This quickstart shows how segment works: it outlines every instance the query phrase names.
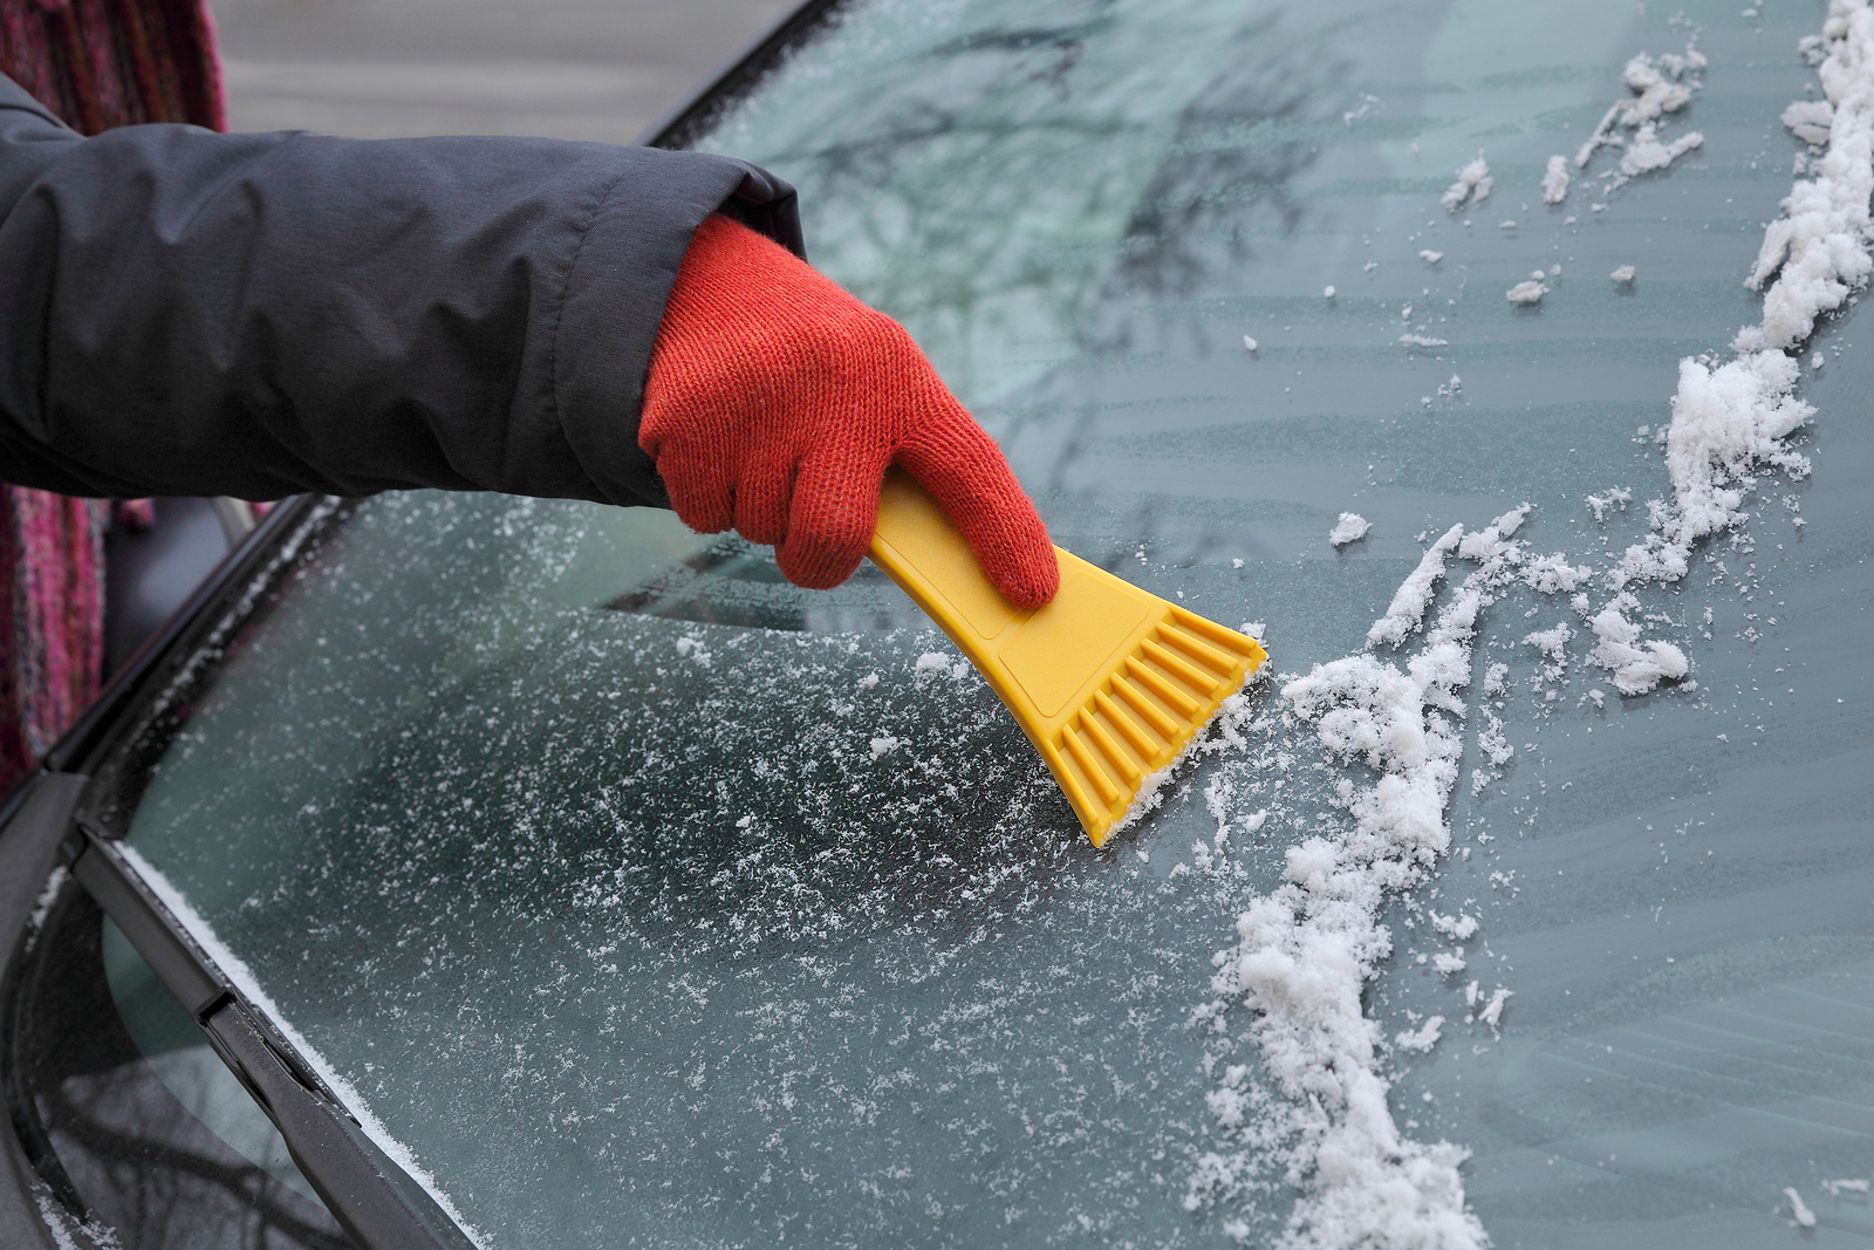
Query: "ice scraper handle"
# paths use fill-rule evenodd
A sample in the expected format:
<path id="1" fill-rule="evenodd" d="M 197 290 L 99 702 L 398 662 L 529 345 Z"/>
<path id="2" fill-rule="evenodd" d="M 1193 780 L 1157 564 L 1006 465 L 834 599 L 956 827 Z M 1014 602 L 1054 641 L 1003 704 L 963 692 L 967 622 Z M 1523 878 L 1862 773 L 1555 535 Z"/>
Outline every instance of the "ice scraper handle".
<path id="1" fill-rule="evenodd" d="M 906 474 L 895 469 L 887 474 L 881 493 L 875 533 L 868 555 L 974 659 L 973 649 L 993 640 L 1018 618 L 1031 614 L 1010 604 L 991 583 L 959 529 L 922 487 Z"/>
<path id="2" fill-rule="evenodd" d="M 1266 657 L 1257 642 L 1140 589 L 1056 546 L 1061 586 L 1053 600 L 1039 609 L 1016 609 L 992 586 L 962 535 L 933 499 L 908 476 L 893 470 L 886 478 L 869 555 L 958 645 L 1010 710 L 1048 765 L 1096 848 L 1125 819 L 1147 779 L 1169 766 L 1226 699 Z"/>

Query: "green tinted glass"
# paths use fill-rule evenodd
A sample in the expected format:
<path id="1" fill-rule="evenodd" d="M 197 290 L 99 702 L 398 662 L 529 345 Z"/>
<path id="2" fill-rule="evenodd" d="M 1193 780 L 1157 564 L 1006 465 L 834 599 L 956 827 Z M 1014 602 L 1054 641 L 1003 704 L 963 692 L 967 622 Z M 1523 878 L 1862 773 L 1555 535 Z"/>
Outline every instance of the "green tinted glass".
<path id="1" fill-rule="evenodd" d="M 1274 688 L 1317 662 L 1355 654 L 1436 535 L 1533 504 L 1518 538 L 1599 570 L 1646 532 L 1646 499 L 1670 492 L 1656 442 L 1682 356 L 1721 349 L 1760 306 L 1740 281 L 1789 182 L 1793 147 L 1777 118 L 1813 79 L 1794 49 L 1821 13 L 1698 3 L 1687 21 L 1628 4 L 880 1 L 858 4 L 716 121 L 704 144 L 763 162 L 801 186 L 813 258 L 909 326 L 1007 450 L 1063 546 L 1227 623 L 1262 622 L 1280 674 L 1144 828 L 1097 855 L 991 695 L 873 572 L 826 596 L 785 587 L 761 550 L 688 535 L 665 514 L 430 494 L 372 500 L 330 526 L 206 681 L 135 814 L 131 837 L 245 959 L 285 1011 L 497 1245 L 1167 1245 L 1270 1241 L 1322 1179 L 1307 1099 L 1277 1085 L 1250 1011 L 1212 989 L 1213 955 L 1238 951 L 1238 917 L 1282 885 L 1289 849 L 1343 830 L 1363 770 L 1326 757 Z M 1643 596 L 1649 631 L 1686 649 L 1695 680 L 1626 702 L 1586 657 L 1592 638 L 1566 596 L 1512 588 L 1477 621 L 1447 861 L 1385 912 L 1391 946 L 1362 1000 L 1400 1141 L 1469 1147 L 1464 1193 L 1499 1246 L 1754 1246 L 1783 1232 L 1781 1188 L 1799 1187 L 1843 1238 L 1874 1232 L 1867 1203 L 1817 1187 L 1874 1167 L 1874 847 L 1867 821 L 1874 679 L 1846 622 L 1870 600 L 1863 491 L 1874 431 L 1844 420 L 1874 375 L 1840 340 L 1802 390 L 1822 415 L 1813 479 L 1761 481 L 1751 538 L 1706 552 L 1684 584 Z M 1681 51 L 1693 37 L 1711 65 L 1674 131 L 1705 142 L 1666 172 L 1612 187 L 1607 156 L 1555 207 L 1540 198 L 1546 162 L 1594 132 L 1633 53 Z M 1447 213 L 1439 195 L 1481 150 L 1496 180 L 1490 199 Z M 1373 522 L 1367 538 L 1338 551 L 1326 539 L 1343 509 Z M 1574 628 L 1565 671 L 1526 636 Z M 1524 308 L 1504 296 L 1540 268 L 1549 295 Z"/>

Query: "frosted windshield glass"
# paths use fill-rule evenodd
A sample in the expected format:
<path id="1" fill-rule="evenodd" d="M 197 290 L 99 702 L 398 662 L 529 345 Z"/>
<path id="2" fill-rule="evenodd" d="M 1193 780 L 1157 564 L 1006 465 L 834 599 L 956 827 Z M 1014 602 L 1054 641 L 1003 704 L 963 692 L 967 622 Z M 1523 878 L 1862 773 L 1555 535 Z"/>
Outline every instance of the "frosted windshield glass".
<path id="1" fill-rule="evenodd" d="M 1760 1247 L 1805 1211 L 1844 1246 L 1874 1232 L 1857 1180 L 1874 1171 L 1874 673 L 1864 659 L 1870 365 L 1850 313 L 1795 358 L 1719 373 L 1765 302 L 1743 282 L 1793 180 L 1824 166 L 1780 120 L 1792 102 L 1816 102 L 1821 5 L 1576 3 L 1246 4 L 1236 0 L 878 0 L 857 4 L 713 122 L 702 144 L 763 162 L 800 186 L 812 257 L 910 327 L 1007 451 L 1063 546 L 1268 643 L 1275 665 L 1142 827 L 1096 854 L 993 696 L 876 572 L 826 596 L 790 589 L 758 548 L 688 535 L 666 514 L 435 494 L 370 500 L 324 527 L 179 709 L 128 833 L 492 1245 L 1046 1245 L 1393 1244 L 1435 1227 L 1443 1245 Z M 1688 419 L 1777 409 L 1742 483 L 1682 455 L 1676 484 L 1661 441 L 1682 386 Z M 1675 484 L 1744 523 L 1676 546 Z"/>

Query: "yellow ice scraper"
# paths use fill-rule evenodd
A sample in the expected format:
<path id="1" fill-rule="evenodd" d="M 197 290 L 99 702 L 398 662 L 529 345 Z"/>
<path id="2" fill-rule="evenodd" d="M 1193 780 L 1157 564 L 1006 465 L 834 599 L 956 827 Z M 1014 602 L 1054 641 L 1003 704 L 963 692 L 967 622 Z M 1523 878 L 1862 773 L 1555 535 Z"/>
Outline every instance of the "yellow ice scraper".
<path id="1" fill-rule="evenodd" d="M 886 479 L 870 556 L 957 644 L 1006 704 L 1047 764 L 1097 848 L 1128 812 L 1147 779 L 1167 767 L 1267 656 L 1254 640 L 1131 585 L 1059 548 L 1061 587 L 1053 601 L 1036 611 L 1012 607 L 989 582 L 962 536 L 933 500 L 907 476 L 894 471 Z"/>

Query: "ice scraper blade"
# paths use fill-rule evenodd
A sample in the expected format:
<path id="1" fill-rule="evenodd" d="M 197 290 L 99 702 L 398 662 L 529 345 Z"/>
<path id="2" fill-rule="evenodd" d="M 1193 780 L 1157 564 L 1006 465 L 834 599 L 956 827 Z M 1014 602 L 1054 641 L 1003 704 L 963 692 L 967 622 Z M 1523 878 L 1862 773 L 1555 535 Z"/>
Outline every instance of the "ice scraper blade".
<path id="1" fill-rule="evenodd" d="M 1004 599 L 984 574 L 963 537 L 931 497 L 907 476 L 894 470 L 885 481 L 870 557 L 939 625 L 988 681 L 1036 747 L 1097 848 L 1127 815 L 1148 779 L 1170 766 L 1221 706 L 1267 658 L 1257 641 L 1159 598 L 1057 547 L 1062 583 L 1055 599 L 1038 610 L 1017 609 Z"/>

